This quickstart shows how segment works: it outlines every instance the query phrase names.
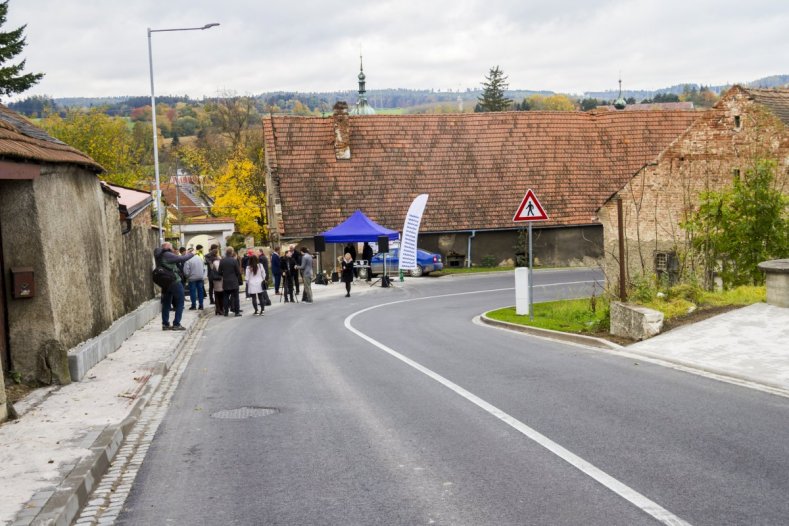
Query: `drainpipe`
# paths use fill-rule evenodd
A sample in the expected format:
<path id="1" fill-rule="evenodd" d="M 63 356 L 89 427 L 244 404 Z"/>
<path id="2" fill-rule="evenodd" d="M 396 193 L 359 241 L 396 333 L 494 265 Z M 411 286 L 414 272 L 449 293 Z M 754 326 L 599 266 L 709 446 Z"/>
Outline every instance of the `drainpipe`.
<path id="1" fill-rule="evenodd" d="M 467 268 L 471 268 L 472 265 L 471 260 L 471 250 L 472 240 L 475 236 L 476 234 L 476 230 L 472 230 L 470 236 L 468 237 L 467 254 Z"/>

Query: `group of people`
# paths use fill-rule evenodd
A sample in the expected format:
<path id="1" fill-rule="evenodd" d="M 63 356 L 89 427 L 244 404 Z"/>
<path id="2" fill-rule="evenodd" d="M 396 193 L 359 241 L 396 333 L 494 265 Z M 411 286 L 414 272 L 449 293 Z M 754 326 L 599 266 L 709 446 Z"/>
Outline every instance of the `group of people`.
<path id="1" fill-rule="evenodd" d="M 215 307 L 215 315 L 229 316 L 231 311 L 236 318 L 242 316 L 240 305 L 240 288 L 244 284 L 246 296 L 252 300 L 254 315 L 263 316 L 266 305 L 272 305 L 268 293 L 269 276 L 273 278 L 275 295 L 283 295 L 285 302 L 294 302 L 300 292 L 300 281 L 303 286 L 302 302 L 313 303 L 311 284 L 314 277 L 313 258 L 308 248 L 302 246 L 298 251 L 293 244 L 281 255 L 279 247 L 274 247 L 270 263 L 264 251 L 250 249 L 240 258 L 233 247 L 227 247 L 222 258 L 218 244 L 211 245 L 208 254 L 204 255 L 202 245 L 196 245 L 195 250 L 182 247 L 177 251 L 168 241 L 154 251 L 155 266 L 166 268 L 178 278 L 162 289 L 162 330 L 184 330 L 181 324 L 185 301 L 185 288 L 188 287 L 191 303 L 190 310 L 203 310 L 206 296 Z M 175 311 L 172 326 L 169 320 L 170 310 Z M 207 279 L 209 286 L 207 295 L 204 283 Z"/>

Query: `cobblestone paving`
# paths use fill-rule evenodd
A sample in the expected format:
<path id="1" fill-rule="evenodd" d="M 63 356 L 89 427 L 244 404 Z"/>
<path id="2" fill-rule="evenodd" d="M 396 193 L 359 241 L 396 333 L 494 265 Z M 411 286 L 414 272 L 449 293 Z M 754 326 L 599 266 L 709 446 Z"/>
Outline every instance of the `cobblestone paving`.
<path id="1" fill-rule="evenodd" d="M 198 319 L 187 337 L 184 346 L 122 445 L 112 462 L 109 469 L 96 488 L 74 524 L 81 526 L 101 526 L 112 525 L 118 517 L 129 494 L 135 479 L 158 428 L 169 407 L 170 401 L 189 362 L 208 318 L 204 316 Z"/>

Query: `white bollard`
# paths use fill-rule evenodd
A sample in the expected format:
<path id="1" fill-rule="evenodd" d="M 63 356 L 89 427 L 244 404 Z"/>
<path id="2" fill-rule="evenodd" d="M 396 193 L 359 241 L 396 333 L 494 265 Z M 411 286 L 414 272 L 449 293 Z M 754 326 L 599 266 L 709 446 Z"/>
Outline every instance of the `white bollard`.
<path id="1" fill-rule="evenodd" d="M 530 304 L 529 297 L 529 269 L 525 267 L 519 267 L 515 269 L 515 283 L 516 305 L 516 315 L 526 315 L 530 314 L 529 308 Z"/>

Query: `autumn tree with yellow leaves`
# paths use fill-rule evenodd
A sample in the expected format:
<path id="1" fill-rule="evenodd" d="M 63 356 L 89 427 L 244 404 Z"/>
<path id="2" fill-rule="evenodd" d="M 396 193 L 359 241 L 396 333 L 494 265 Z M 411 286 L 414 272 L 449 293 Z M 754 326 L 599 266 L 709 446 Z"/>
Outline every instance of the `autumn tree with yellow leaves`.
<path id="1" fill-rule="evenodd" d="M 129 187 L 138 187 L 152 179 L 151 159 L 153 155 L 151 127 L 142 123 L 136 123 L 134 128 L 130 129 L 124 119 L 107 115 L 97 108 L 89 111 L 71 110 L 64 119 L 55 113 L 41 121 L 41 127 L 52 136 L 87 154 L 106 169 L 106 173 L 101 175 L 102 179 L 111 183 Z"/>
<path id="2" fill-rule="evenodd" d="M 264 172 L 258 164 L 251 159 L 249 154 L 238 148 L 227 162 L 222 172 L 215 177 L 213 192 L 215 197 L 212 212 L 218 216 L 229 216 L 235 219 L 237 231 L 245 235 L 252 235 L 257 239 L 264 241 L 268 239 L 268 233 L 266 213 L 266 189 Z"/>
<path id="3" fill-rule="evenodd" d="M 577 110 L 577 106 L 575 102 L 567 96 L 562 94 L 557 94 L 546 96 L 535 94 L 525 98 L 518 108 L 523 111 L 573 111 Z"/>

